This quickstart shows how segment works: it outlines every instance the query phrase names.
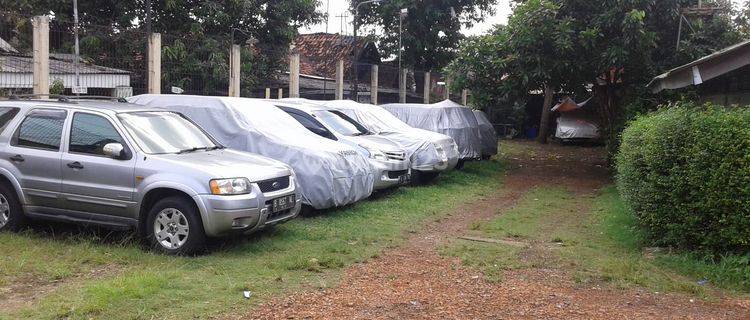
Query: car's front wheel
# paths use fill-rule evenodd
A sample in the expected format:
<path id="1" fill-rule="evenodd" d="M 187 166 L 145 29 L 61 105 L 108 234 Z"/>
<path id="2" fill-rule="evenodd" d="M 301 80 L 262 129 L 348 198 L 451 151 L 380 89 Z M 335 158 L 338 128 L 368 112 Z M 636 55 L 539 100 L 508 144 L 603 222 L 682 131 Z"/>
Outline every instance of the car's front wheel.
<path id="1" fill-rule="evenodd" d="M 5 184 L 0 184 L 0 231 L 5 230 L 10 230 L 14 231 L 19 229 L 25 225 L 26 219 L 14 190 Z"/>
<path id="2" fill-rule="evenodd" d="M 160 252 L 173 255 L 186 255 L 198 253 L 205 248 L 205 242 L 206 238 L 200 217 L 194 205 L 187 199 L 180 197 L 169 197 L 159 201 L 150 209 L 146 226 L 148 241 L 153 249 Z"/>

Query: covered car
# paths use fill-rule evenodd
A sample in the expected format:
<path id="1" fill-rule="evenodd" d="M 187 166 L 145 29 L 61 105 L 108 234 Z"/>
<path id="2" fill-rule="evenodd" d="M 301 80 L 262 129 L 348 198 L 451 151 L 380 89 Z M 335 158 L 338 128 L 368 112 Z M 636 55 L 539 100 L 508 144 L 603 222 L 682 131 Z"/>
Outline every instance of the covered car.
<path id="1" fill-rule="evenodd" d="M 338 110 L 325 106 L 303 101 L 275 100 L 266 100 L 285 111 L 311 131 L 323 137 L 344 143 L 359 151 L 363 156 L 367 157 L 374 170 L 374 189 L 385 189 L 407 183 L 410 178 L 410 163 L 403 148 L 393 141 L 385 137 L 374 134 L 350 117 Z"/>
<path id="2" fill-rule="evenodd" d="M 483 111 L 479 110 L 472 110 L 476 118 L 479 128 L 481 146 L 481 150 L 482 158 L 487 159 L 497 154 L 498 152 L 498 140 L 496 131 L 486 115 Z"/>
<path id="3" fill-rule="evenodd" d="M 410 126 L 444 134 L 453 138 L 458 147 L 460 159 L 465 160 L 481 158 L 481 146 L 479 128 L 476 118 L 471 109 L 456 103 L 449 100 L 447 100 L 433 104 L 386 104 L 382 106 L 396 117 Z"/>
<path id="4" fill-rule="evenodd" d="M 257 99 L 181 95 L 154 95 L 148 94 L 128 98 L 129 102 L 180 112 L 201 126 L 223 145 L 236 149 L 255 153 L 284 162 L 294 169 L 299 184 L 302 202 L 316 209 L 322 209 L 350 204 L 369 197 L 373 189 L 373 178 L 372 169 L 367 159 L 354 149 L 342 143 L 323 138 L 312 133 L 287 114 L 273 105 Z"/>
<path id="5" fill-rule="evenodd" d="M 416 182 L 425 182 L 435 177 L 441 172 L 454 168 L 458 162 L 459 156 L 456 144 L 451 137 L 441 134 L 409 126 L 384 109 L 375 105 L 359 103 L 351 100 L 336 100 L 332 101 L 316 101 L 316 102 L 340 111 L 352 118 L 372 132 L 385 137 L 397 143 L 404 148 L 411 163 L 413 177 Z"/>
<path id="6" fill-rule="evenodd" d="M 571 97 L 565 97 L 550 110 L 560 115 L 556 119 L 556 125 L 555 138 L 563 140 L 597 140 L 601 138 L 599 126 L 596 120 L 597 116 L 588 105 L 592 98 L 580 103 L 576 103 Z"/>

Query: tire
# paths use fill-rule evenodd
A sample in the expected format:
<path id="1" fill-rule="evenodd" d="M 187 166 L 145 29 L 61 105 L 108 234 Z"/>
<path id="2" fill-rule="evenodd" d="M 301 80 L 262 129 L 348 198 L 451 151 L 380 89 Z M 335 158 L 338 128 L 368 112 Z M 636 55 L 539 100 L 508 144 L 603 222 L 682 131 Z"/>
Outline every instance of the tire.
<path id="1" fill-rule="evenodd" d="M 162 253 L 170 255 L 190 255 L 202 252 L 205 248 L 206 238 L 201 219 L 195 206 L 190 199 L 182 197 L 169 197 L 158 201 L 149 211 L 146 223 L 145 230 L 147 241 L 153 250 Z"/>
<path id="2" fill-rule="evenodd" d="M 27 219 L 24 213 L 14 189 L 6 184 L 0 184 L 0 231 L 8 230 L 11 231 L 16 231 L 25 226 Z"/>
<path id="3" fill-rule="evenodd" d="M 433 181 L 439 176 L 439 172 L 429 172 L 419 171 L 415 171 L 412 175 L 412 184 L 415 185 L 422 185 L 427 184 Z"/>
<path id="4" fill-rule="evenodd" d="M 455 170 L 462 170 L 464 167 L 466 160 L 464 159 L 460 159 L 457 163 L 456 167 L 455 165 Z"/>

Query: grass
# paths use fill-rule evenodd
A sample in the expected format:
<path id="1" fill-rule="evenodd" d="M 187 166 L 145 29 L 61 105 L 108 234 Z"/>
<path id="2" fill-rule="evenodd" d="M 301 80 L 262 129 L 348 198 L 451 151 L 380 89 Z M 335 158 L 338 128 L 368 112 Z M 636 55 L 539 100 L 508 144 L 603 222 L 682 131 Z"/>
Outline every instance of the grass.
<path id="1" fill-rule="evenodd" d="M 606 282 L 620 288 L 641 287 L 660 292 L 684 292 L 706 297 L 716 288 L 721 288 L 730 293 L 747 293 L 750 274 L 747 261 L 728 260 L 721 263 L 708 263 L 688 254 L 658 253 L 649 258 L 642 253 L 642 236 L 633 217 L 620 199 L 615 188 L 609 187 L 592 196 L 577 196 L 567 190 L 553 187 L 541 187 L 526 194 L 515 207 L 489 222 L 475 225 L 472 232 L 477 236 L 499 239 L 511 239 L 527 243 L 526 247 L 455 240 L 440 250 L 443 254 L 460 257 L 464 264 L 480 268 L 490 281 L 501 281 L 504 270 L 532 268 L 551 268 L 565 271 L 580 284 Z M 712 285 L 708 286 L 697 283 L 702 279 L 709 279 Z"/>
<path id="2" fill-rule="evenodd" d="M 378 256 L 384 249 L 402 244 L 409 231 L 417 230 L 423 222 L 450 214 L 458 205 L 482 196 L 499 187 L 502 165 L 495 161 L 468 164 L 464 170 L 449 173 L 441 177 L 437 183 L 425 187 L 401 188 L 385 196 L 310 218 L 301 218 L 248 238 L 217 241 L 213 253 L 197 257 L 168 257 L 143 251 L 127 234 L 112 234 L 76 229 L 62 233 L 49 231 L 48 227 L 37 227 L 18 234 L 0 232 L 0 271 L 0 286 L 8 286 L 17 283 L 29 283 L 41 287 L 57 283 L 49 292 L 29 305 L 1 314 L 0 318 L 54 319 L 58 318 L 159 319 L 205 318 L 213 316 L 244 314 L 271 297 L 296 289 L 328 287 L 335 284 L 345 267 Z M 249 301 L 241 296 L 245 289 L 254 292 Z"/>

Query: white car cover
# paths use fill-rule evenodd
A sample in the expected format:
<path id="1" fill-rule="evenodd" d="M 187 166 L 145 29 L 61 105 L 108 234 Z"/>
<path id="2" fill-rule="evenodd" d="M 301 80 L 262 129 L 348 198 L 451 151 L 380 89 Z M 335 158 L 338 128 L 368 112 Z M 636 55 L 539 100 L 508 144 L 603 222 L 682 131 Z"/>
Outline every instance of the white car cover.
<path id="1" fill-rule="evenodd" d="M 259 100 L 242 98 L 179 95 L 139 95 L 127 99 L 133 103 L 162 108 L 182 113 L 198 124 L 224 145 L 231 148 L 259 154 L 284 162 L 293 168 L 298 181 L 303 203 L 318 209 L 322 209 L 349 204 L 368 197 L 373 191 L 373 178 L 372 169 L 368 161 L 355 150 L 339 142 L 319 137 L 305 128 L 283 111 L 270 104 Z"/>
<path id="2" fill-rule="evenodd" d="M 473 110 L 475 116 L 479 125 L 480 139 L 482 146 L 482 156 L 492 156 L 498 154 L 498 140 L 496 131 L 486 115 L 483 111 L 479 110 Z"/>
<path id="3" fill-rule="evenodd" d="M 596 139 L 600 138 L 599 127 L 595 124 L 587 120 L 562 113 L 557 119 L 557 125 L 555 137 L 561 139 Z"/>
<path id="4" fill-rule="evenodd" d="M 412 164 L 412 169 L 419 171 L 441 171 L 454 168 L 459 159 L 457 146 L 451 137 L 433 132 L 412 127 L 400 120 L 384 109 L 375 105 L 359 103 L 351 100 L 336 100 L 332 101 L 314 101 L 328 107 L 339 110 L 354 119 L 374 133 L 381 135 L 397 143 L 405 149 Z"/>
<path id="5" fill-rule="evenodd" d="M 471 109 L 456 103 L 449 100 L 446 100 L 441 102 L 433 104 L 385 104 L 382 107 L 410 126 L 427 130 L 447 135 L 453 138 L 458 147 L 460 158 L 465 159 L 481 158 L 481 144 L 479 136 L 479 127 L 476 118 Z"/>

